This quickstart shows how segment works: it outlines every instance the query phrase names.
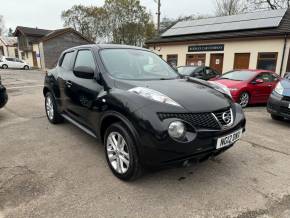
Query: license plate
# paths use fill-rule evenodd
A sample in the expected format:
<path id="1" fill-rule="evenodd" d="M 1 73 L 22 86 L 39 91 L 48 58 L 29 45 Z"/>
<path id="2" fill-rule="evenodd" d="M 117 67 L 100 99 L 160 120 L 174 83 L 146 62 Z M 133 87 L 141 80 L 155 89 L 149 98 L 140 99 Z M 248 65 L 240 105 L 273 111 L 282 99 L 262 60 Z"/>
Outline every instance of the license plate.
<path id="1" fill-rule="evenodd" d="M 241 129 L 237 131 L 228 135 L 218 138 L 217 142 L 216 149 L 218 149 L 229 146 L 230 145 L 239 140 L 242 136 L 243 130 Z"/>

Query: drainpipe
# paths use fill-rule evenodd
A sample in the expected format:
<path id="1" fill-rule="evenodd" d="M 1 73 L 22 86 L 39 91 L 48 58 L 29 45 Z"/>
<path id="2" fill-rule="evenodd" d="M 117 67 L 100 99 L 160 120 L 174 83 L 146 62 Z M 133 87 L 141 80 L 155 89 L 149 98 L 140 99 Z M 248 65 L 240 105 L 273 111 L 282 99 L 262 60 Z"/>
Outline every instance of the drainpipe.
<path id="1" fill-rule="evenodd" d="M 285 55 L 287 43 L 287 34 L 285 34 L 284 39 L 284 45 L 282 57 L 280 70 L 280 74 L 278 75 L 282 76 L 282 74 L 284 62 Z"/>

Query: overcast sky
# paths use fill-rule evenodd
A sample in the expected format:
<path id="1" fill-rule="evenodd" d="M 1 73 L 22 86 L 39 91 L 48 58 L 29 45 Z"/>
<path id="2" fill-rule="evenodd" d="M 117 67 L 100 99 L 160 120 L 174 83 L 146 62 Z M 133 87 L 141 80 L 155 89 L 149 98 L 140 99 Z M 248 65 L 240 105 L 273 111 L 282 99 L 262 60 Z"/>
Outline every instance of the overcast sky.
<path id="1" fill-rule="evenodd" d="M 71 7 L 76 4 L 91 5 L 96 5 L 101 6 L 105 0 L 6 0 L 5 4 L 1 4 L 0 11 L 0 15 L 4 16 L 5 24 L 6 28 L 12 27 L 13 29 L 17 26 L 36 27 L 46 29 L 57 29 L 62 27 L 63 23 L 60 17 L 62 11 L 67 9 Z M 211 14 L 214 12 L 214 8 L 215 0 L 161 0 L 162 6 L 162 18 L 163 16 L 175 18 L 181 15 L 202 14 Z M 141 0 L 141 4 L 146 6 L 150 10 L 152 14 L 156 14 L 157 4 L 152 0 Z"/>

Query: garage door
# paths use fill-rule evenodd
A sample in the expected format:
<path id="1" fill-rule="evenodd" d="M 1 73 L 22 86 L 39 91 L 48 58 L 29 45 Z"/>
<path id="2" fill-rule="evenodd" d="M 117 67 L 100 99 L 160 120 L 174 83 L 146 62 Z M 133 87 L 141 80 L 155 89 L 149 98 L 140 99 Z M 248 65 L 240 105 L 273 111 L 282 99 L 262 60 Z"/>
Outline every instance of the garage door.
<path id="1" fill-rule="evenodd" d="M 249 68 L 250 54 L 251 53 L 235 53 L 234 64 L 233 68 L 236 69 L 247 69 Z"/>

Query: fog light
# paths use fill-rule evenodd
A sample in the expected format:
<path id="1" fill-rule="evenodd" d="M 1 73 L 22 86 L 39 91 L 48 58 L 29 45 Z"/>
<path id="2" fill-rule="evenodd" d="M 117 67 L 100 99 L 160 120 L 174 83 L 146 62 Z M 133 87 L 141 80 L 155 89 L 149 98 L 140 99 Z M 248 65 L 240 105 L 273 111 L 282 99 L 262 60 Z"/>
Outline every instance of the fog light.
<path id="1" fill-rule="evenodd" d="M 168 132 L 171 137 L 179 139 L 180 138 L 184 136 L 186 132 L 186 130 L 185 126 L 182 122 L 178 121 L 173 121 L 175 122 L 170 123 L 168 130 Z"/>

